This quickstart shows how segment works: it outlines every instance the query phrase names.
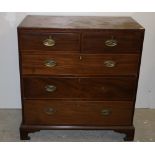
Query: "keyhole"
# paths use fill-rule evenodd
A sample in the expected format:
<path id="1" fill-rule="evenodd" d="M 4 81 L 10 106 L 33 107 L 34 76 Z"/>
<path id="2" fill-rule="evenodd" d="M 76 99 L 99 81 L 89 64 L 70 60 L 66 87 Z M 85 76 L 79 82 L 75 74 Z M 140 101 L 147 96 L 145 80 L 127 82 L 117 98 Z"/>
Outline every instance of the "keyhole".
<path id="1" fill-rule="evenodd" d="M 82 56 L 80 56 L 79 59 L 82 60 Z"/>

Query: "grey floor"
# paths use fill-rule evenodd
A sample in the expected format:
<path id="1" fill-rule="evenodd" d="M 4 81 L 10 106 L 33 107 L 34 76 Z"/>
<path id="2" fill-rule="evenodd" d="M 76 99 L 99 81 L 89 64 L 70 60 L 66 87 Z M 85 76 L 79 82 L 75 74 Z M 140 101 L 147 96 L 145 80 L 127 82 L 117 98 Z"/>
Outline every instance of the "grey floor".
<path id="1" fill-rule="evenodd" d="M 42 131 L 31 134 L 29 134 L 31 138 L 31 140 L 29 141 L 38 142 L 43 141 L 47 142 L 51 141 L 52 142 L 100 142 L 109 141 L 107 142 L 113 141 L 111 142 L 118 141 L 123 141 L 124 134 L 120 134 L 112 131 L 89 131 L 73 130 L 75 131 L 69 130 L 54 130 L 50 131 Z M 135 140 L 133 141 L 155 141 L 155 110 L 147 109 L 136 109 L 135 114 L 134 120 L 134 124 L 136 129 L 135 134 Z M 21 111 L 19 110 L 2 110 L 1 108 L 0 113 L 0 141 L 3 142 L 8 142 L 6 141 L 18 142 L 20 141 L 19 136 L 19 127 L 21 120 Z"/>

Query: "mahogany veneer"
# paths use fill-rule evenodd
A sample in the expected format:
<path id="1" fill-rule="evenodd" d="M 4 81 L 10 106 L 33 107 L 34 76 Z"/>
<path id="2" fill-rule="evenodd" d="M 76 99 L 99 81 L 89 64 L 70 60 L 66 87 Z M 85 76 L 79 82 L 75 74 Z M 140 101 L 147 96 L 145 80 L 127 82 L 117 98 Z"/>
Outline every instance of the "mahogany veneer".
<path id="1" fill-rule="evenodd" d="M 66 129 L 114 130 L 114 131 L 127 134 L 124 140 L 133 140 L 134 136 L 134 132 L 133 119 L 139 73 L 144 35 L 144 28 L 130 17 L 85 17 L 37 16 L 27 16 L 18 27 L 19 56 L 20 66 L 21 87 L 22 109 L 22 123 L 20 129 L 20 137 L 22 140 L 29 139 L 28 133 L 43 130 Z"/>

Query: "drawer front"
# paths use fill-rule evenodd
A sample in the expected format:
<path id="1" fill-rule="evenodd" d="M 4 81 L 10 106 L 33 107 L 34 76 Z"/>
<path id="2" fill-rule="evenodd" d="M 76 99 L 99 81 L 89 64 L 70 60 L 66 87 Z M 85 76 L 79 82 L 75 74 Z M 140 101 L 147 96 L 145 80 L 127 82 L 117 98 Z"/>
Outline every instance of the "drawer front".
<path id="1" fill-rule="evenodd" d="M 130 52 L 140 52 L 141 50 L 142 43 L 141 34 L 140 32 L 132 31 L 114 31 L 110 30 L 112 31 L 99 32 L 85 33 L 83 35 L 82 47 L 82 51 L 87 52 L 95 52 L 93 53 L 102 52 L 121 52 L 125 53 Z"/>
<path id="2" fill-rule="evenodd" d="M 32 50 L 34 50 L 33 53 L 37 51 L 43 51 L 41 52 L 48 51 L 79 51 L 80 49 L 80 35 L 77 33 L 47 33 L 39 32 L 39 31 L 37 32 L 21 33 L 20 38 L 20 49 L 24 51 L 21 52 L 30 52 L 31 54 Z"/>
<path id="3" fill-rule="evenodd" d="M 22 57 L 22 66 L 23 74 L 28 75 L 32 74 L 33 75 L 136 75 L 137 73 L 139 61 L 139 55 L 137 54 L 116 54 L 118 55 L 112 54 L 97 55 L 93 54 L 55 54 L 37 55 L 23 54 Z"/>
<path id="4" fill-rule="evenodd" d="M 116 78 L 104 78 L 100 77 L 90 78 L 85 77 L 75 78 L 33 78 L 35 77 L 31 78 L 26 77 L 23 81 L 24 85 L 23 84 L 24 90 L 24 98 L 30 99 L 31 98 L 50 98 L 55 99 L 59 98 L 68 99 L 68 98 L 92 100 L 132 100 L 134 96 L 135 92 L 136 84 L 136 80 L 137 79 L 128 77 L 129 78 L 114 77 Z"/>
<path id="5" fill-rule="evenodd" d="M 99 102 L 95 101 L 93 102 L 79 101 L 81 102 L 75 101 L 66 101 L 44 100 L 26 100 L 24 105 L 24 115 L 25 123 L 31 125 L 84 125 L 114 125 L 131 125 L 132 119 L 132 111 L 133 106 L 131 102 Z"/>

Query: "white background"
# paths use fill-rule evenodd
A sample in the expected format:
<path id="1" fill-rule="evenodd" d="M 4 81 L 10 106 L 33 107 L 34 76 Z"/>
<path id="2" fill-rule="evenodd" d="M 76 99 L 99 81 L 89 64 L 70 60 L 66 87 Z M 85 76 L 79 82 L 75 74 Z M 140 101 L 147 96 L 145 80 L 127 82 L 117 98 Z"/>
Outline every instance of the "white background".
<path id="1" fill-rule="evenodd" d="M 64 12 L 58 13 L 59 12 L 43 13 L 35 13 L 28 12 L 26 13 L 0 13 L 0 108 L 21 108 L 20 97 L 19 73 L 18 56 L 17 37 L 17 33 L 16 29 L 18 25 L 23 19 L 26 15 L 31 14 L 65 15 L 74 15 L 107 16 L 130 16 L 137 20 L 140 24 L 144 26 L 146 30 L 144 44 L 142 59 L 138 91 L 136 105 L 136 107 L 149 108 L 155 108 L 155 62 L 155 13 L 146 13 L 126 12 L 128 13 L 120 12 L 116 12 L 118 13 L 112 12 L 113 13 L 103 12 L 98 13 L 96 12 L 87 12 L 89 13 L 83 12 L 79 12 L 75 13 L 69 12 L 68 13 Z"/>
<path id="2" fill-rule="evenodd" d="M 25 12 L 30 11 L 43 12 L 61 12 L 59 11 L 70 12 L 76 11 L 79 12 L 103 12 L 101 11 L 111 12 L 115 11 L 120 12 L 126 12 L 128 11 L 132 13 L 112 13 L 109 15 L 129 15 L 133 16 L 145 26 L 147 33 L 145 39 L 145 45 L 143 55 L 141 74 L 140 80 L 140 84 L 138 93 L 137 106 L 146 107 L 155 107 L 154 103 L 155 89 L 153 85 L 154 81 L 154 64 L 154 46 L 153 46 L 155 38 L 154 26 L 155 16 L 151 13 L 148 14 L 144 13 L 133 13 L 136 12 L 155 11 L 155 0 L 11 0 L 1 0 L 0 7 L 0 11 L 20 11 Z M 13 154 L 22 155 L 20 154 L 26 155 L 29 153 L 34 153 L 40 155 L 45 154 L 49 154 L 52 150 L 52 153 L 59 155 L 65 154 L 69 155 L 76 154 L 74 155 L 85 154 L 93 155 L 96 154 L 100 155 L 107 154 L 125 155 L 138 154 L 145 155 L 147 154 L 152 155 L 154 151 L 155 143 L 149 143 L 143 142 L 139 143 L 135 142 L 129 143 L 117 143 L 113 142 L 103 143 L 68 143 L 26 143 L 5 143 L 0 144 L 2 154 Z M 9 53 L 8 50 L 2 51 L 1 47 L 5 47 L 2 44 L 3 37 L 0 37 L 0 73 L 5 73 L 5 77 L 0 74 L 0 95 L 0 103 L 1 107 L 20 107 L 19 92 L 19 77 L 17 69 L 18 68 L 17 57 L 17 45 L 13 45 L 16 41 L 16 33 L 15 30 L 10 40 L 12 43 L 12 47 L 6 47 L 12 49 Z M 5 25 L 3 18 L 0 17 L 0 34 L 2 33 Z M 23 12 L 20 16 L 16 14 L 17 17 L 14 23 L 18 24 L 22 19 L 25 15 Z M 6 64 L 8 54 L 10 61 L 11 67 L 8 67 Z M 4 43 L 10 32 L 6 27 L 7 32 L 5 37 L 4 37 Z M 151 87 L 151 92 L 149 96 L 147 92 Z M 7 95 L 10 91 L 12 94 Z M 102 13 L 106 15 L 110 13 Z M 7 90 L 7 88 L 11 88 L 11 90 Z M 5 64 L 7 67 L 5 69 Z M 8 85 L 13 84 L 10 86 Z"/>

